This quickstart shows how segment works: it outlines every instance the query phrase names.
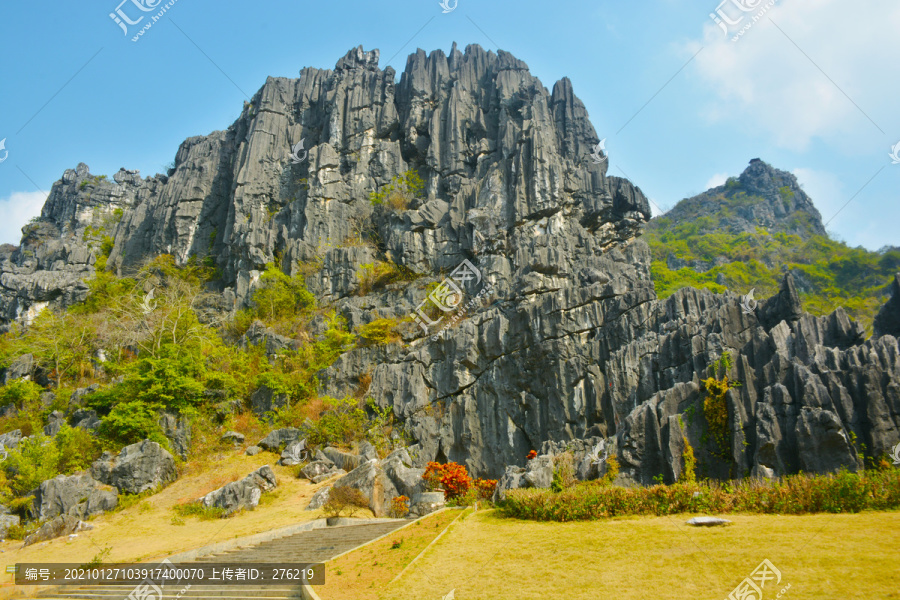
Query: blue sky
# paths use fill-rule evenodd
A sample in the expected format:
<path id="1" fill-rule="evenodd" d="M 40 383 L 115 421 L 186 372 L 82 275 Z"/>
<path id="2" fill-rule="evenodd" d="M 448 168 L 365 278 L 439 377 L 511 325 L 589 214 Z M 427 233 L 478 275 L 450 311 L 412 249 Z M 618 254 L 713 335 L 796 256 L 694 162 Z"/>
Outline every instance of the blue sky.
<path id="1" fill-rule="evenodd" d="M 184 138 L 228 127 L 268 75 L 296 77 L 303 66 L 329 68 L 353 46 L 381 49 L 381 63 L 402 72 L 407 55 L 419 48 L 429 51 L 476 43 L 489 50 L 505 49 L 526 62 L 547 88 L 568 75 L 610 154 L 610 174 L 629 177 L 663 210 L 740 172 L 756 156 L 782 169 L 795 172 L 834 233 L 849 244 L 873 248 L 900 244 L 900 164 L 892 164 L 891 148 L 900 141 L 900 79 L 896 62 L 896 32 L 900 31 L 900 5 L 893 0 L 872 0 L 851 5 L 837 0 L 731 0 L 719 6 L 715 0 L 659 0 L 637 3 L 591 0 L 522 1 L 459 0 L 453 12 L 443 13 L 438 0 L 309 2 L 305 0 L 273 0 L 257 3 L 179 0 L 135 43 L 130 38 L 149 18 L 124 33 L 109 16 L 122 0 L 90 0 L 77 3 L 5 3 L 0 10 L 0 35 L 5 51 L 0 58 L 0 140 L 7 139 L 0 160 L 0 242 L 18 243 L 21 226 L 39 212 L 47 191 L 66 169 L 85 161 L 95 174 L 112 174 L 122 167 L 139 169 L 144 177 L 164 170 Z M 709 16 L 717 9 L 730 21 L 745 17 L 731 32 L 753 23 L 735 43 Z M 120 8 L 132 21 L 143 14 L 132 2 L 164 6 L 168 0 L 127 0 Z"/>

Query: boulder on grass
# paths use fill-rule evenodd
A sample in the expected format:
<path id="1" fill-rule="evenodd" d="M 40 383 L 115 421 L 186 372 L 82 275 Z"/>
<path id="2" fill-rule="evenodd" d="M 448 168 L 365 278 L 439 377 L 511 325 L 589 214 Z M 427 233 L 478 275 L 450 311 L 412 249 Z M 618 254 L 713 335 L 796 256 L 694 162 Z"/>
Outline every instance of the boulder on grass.
<path id="1" fill-rule="evenodd" d="M 351 472 L 365 462 L 360 456 L 353 454 L 331 447 L 325 447 L 322 453 L 339 468 Z"/>
<path id="2" fill-rule="evenodd" d="M 177 476 L 174 457 L 157 443 L 147 440 L 127 446 L 117 455 L 106 453 L 92 465 L 91 474 L 97 480 L 115 487 L 122 493 L 136 494 L 163 486 L 175 480 Z"/>
<path id="3" fill-rule="evenodd" d="M 280 452 L 285 446 L 294 441 L 299 441 L 300 437 L 300 430 L 293 428 L 284 428 L 271 431 L 267 436 L 256 444 L 264 449 L 275 452 Z"/>
<path id="4" fill-rule="evenodd" d="M 444 492 L 422 492 L 411 497 L 409 509 L 409 516 L 414 517 L 420 517 L 445 507 L 445 497 Z"/>
<path id="5" fill-rule="evenodd" d="M 14 449 L 22 439 L 22 433 L 20 429 L 16 429 L 0 435 L 0 445 L 7 449 Z"/>
<path id="6" fill-rule="evenodd" d="M 337 470 L 336 466 L 330 461 L 315 460 L 304 466 L 300 471 L 300 476 L 311 480 L 316 477 L 327 474 L 332 473 Z"/>
<path id="7" fill-rule="evenodd" d="M 553 478 L 553 457 L 548 455 L 542 455 L 528 461 L 526 467 L 508 466 L 498 482 L 492 499 L 496 503 L 504 499 L 507 491 L 511 489 L 526 488 L 550 488 Z"/>
<path id="8" fill-rule="evenodd" d="M 243 444 L 245 440 L 245 436 L 239 432 L 233 431 L 228 431 L 219 438 L 221 442 L 227 443 L 231 443 L 237 445 Z"/>
<path id="9" fill-rule="evenodd" d="M 402 495 L 411 498 L 427 490 L 423 477 L 425 469 L 413 467 L 413 461 L 405 448 L 393 452 L 381 462 L 381 467 L 384 473 L 391 483 L 393 488 L 398 492 L 394 496 Z"/>
<path id="10" fill-rule="evenodd" d="M 93 529 L 93 526 L 73 516 L 64 514 L 57 517 L 46 523 L 33 533 L 25 538 L 24 542 L 24 546 L 28 546 L 36 543 L 79 532 L 85 530 Z"/>
<path id="11" fill-rule="evenodd" d="M 10 527 L 20 524 L 20 520 L 19 516 L 10 514 L 2 514 L 0 517 L 0 539 L 5 539 L 8 535 Z"/>
<path id="12" fill-rule="evenodd" d="M 347 472 L 341 469 L 338 469 L 316 476 L 315 476 L 310 479 L 311 483 L 316 484 L 320 483 L 329 479 L 336 476 L 342 476 L 347 474 Z"/>
<path id="13" fill-rule="evenodd" d="M 282 453 L 278 462 L 280 465 L 287 466 L 291 466 L 299 464 L 307 460 L 308 452 L 306 449 L 306 440 L 305 439 L 293 442 L 292 442 L 286 446 L 285 450 Z"/>
<path id="14" fill-rule="evenodd" d="M 32 505 L 35 516 L 40 520 L 51 519 L 61 515 L 68 515 L 83 519 L 91 515 L 109 511 L 116 507 L 118 500 L 116 491 L 96 480 L 87 474 L 68 476 L 60 475 L 52 479 L 42 482 L 36 491 Z"/>
<path id="15" fill-rule="evenodd" d="M 249 456 L 253 456 L 260 453 L 263 449 L 259 446 L 255 445 L 251 446 L 246 449 L 245 454 Z"/>
<path id="16" fill-rule="evenodd" d="M 230 483 L 208 494 L 201 499 L 203 506 L 210 508 L 221 508 L 225 510 L 225 514 L 229 514 L 240 509 L 252 509 L 257 506 L 263 492 L 275 489 L 277 482 L 274 472 L 268 465 L 264 465 L 241 480 Z"/>
<path id="17" fill-rule="evenodd" d="M 330 496 L 330 487 L 326 487 L 317 491 L 313 496 L 309 504 L 305 510 L 316 510 L 322 508 L 328 500 Z"/>

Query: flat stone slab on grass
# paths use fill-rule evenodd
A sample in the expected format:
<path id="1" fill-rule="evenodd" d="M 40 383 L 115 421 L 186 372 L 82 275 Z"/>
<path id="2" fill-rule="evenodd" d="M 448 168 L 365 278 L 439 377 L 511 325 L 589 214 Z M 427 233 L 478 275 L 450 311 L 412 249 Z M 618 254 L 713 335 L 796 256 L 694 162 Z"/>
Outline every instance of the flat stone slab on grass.
<path id="1" fill-rule="evenodd" d="M 719 526 L 725 526 L 731 524 L 732 521 L 724 519 L 712 517 L 695 517 L 685 522 L 689 525 L 706 527 Z"/>

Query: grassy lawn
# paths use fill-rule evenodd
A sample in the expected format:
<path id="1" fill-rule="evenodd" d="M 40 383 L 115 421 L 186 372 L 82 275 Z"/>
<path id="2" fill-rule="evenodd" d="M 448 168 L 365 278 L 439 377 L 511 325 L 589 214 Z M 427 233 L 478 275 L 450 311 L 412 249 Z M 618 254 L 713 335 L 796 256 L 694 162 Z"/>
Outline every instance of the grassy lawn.
<path id="1" fill-rule="evenodd" d="M 491 511 L 468 512 L 395 583 L 375 592 L 355 594 L 352 598 L 386 600 L 431 599 L 438 600 L 454 589 L 457 600 L 590 599 L 723 599 L 764 560 L 769 559 L 783 574 L 780 585 L 767 584 L 763 598 L 774 598 L 788 583 L 791 587 L 780 597 L 787 600 L 813 599 L 900 598 L 900 512 L 874 512 L 796 516 L 760 515 L 727 515 L 734 523 L 728 527 L 696 528 L 684 524 L 690 516 L 623 518 L 588 522 L 550 523 L 505 519 Z M 352 597 L 338 594 L 329 595 L 327 587 L 318 592 L 324 600 Z M 360 560 L 361 578 L 366 578 L 370 567 Z M 357 572 L 347 572 L 343 577 L 357 578 Z"/>
<path id="2" fill-rule="evenodd" d="M 193 517 L 184 517 L 178 521 L 172 507 L 195 499 L 229 482 L 240 479 L 264 464 L 274 465 L 278 455 L 264 452 L 252 457 L 244 455 L 241 449 L 213 455 L 203 463 L 189 463 L 180 468 L 181 475 L 177 481 L 156 494 L 140 500 L 128 508 L 97 516 L 89 521 L 94 529 L 82 532 L 71 541 L 64 537 L 22 548 L 22 541 L 8 540 L 0 544 L 3 565 L 19 562 L 56 562 L 79 563 L 88 562 L 102 550 L 109 548 L 109 553 L 103 558 L 103 562 L 134 562 L 151 560 L 216 542 L 254 534 L 322 517 L 321 511 L 304 511 L 313 493 L 330 482 L 313 485 L 296 477 L 297 467 L 273 466 L 279 485 L 273 492 L 264 494 L 256 510 L 243 512 L 227 519 L 203 520 Z M 2 578 L 4 588 L 10 587 L 11 575 Z M 367 510 L 358 516 L 372 516 Z"/>
<path id="3" fill-rule="evenodd" d="M 447 526 L 461 515 L 463 511 L 450 509 L 422 519 L 403 529 L 382 539 L 334 560 L 326 563 L 326 586 L 316 587 L 315 591 L 325 600 L 360 600 L 377 598 L 377 590 L 381 590 L 421 553 Z"/>

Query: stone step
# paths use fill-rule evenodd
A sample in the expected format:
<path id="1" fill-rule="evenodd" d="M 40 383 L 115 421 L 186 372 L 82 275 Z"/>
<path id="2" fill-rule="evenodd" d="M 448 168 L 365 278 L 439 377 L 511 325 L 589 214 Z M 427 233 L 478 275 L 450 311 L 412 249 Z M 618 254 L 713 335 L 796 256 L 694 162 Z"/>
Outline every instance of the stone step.
<path id="1" fill-rule="evenodd" d="M 202 557 L 192 561 L 177 562 L 180 565 L 222 563 L 322 563 L 336 556 L 389 533 L 407 524 L 406 520 L 354 525 L 344 525 L 310 530 L 213 555 Z M 244 600 L 254 598 L 264 598 L 268 600 L 296 600 L 303 597 L 299 585 L 193 585 L 183 595 L 179 595 L 184 586 L 179 584 L 170 584 L 163 588 L 163 597 L 157 600 Z M 134 585 L 112 585 L 108 586 L 88 585 L 79 587 L 63 588 L 51 593 L 46 593 L 32 600 L 126 600 Z"/>

